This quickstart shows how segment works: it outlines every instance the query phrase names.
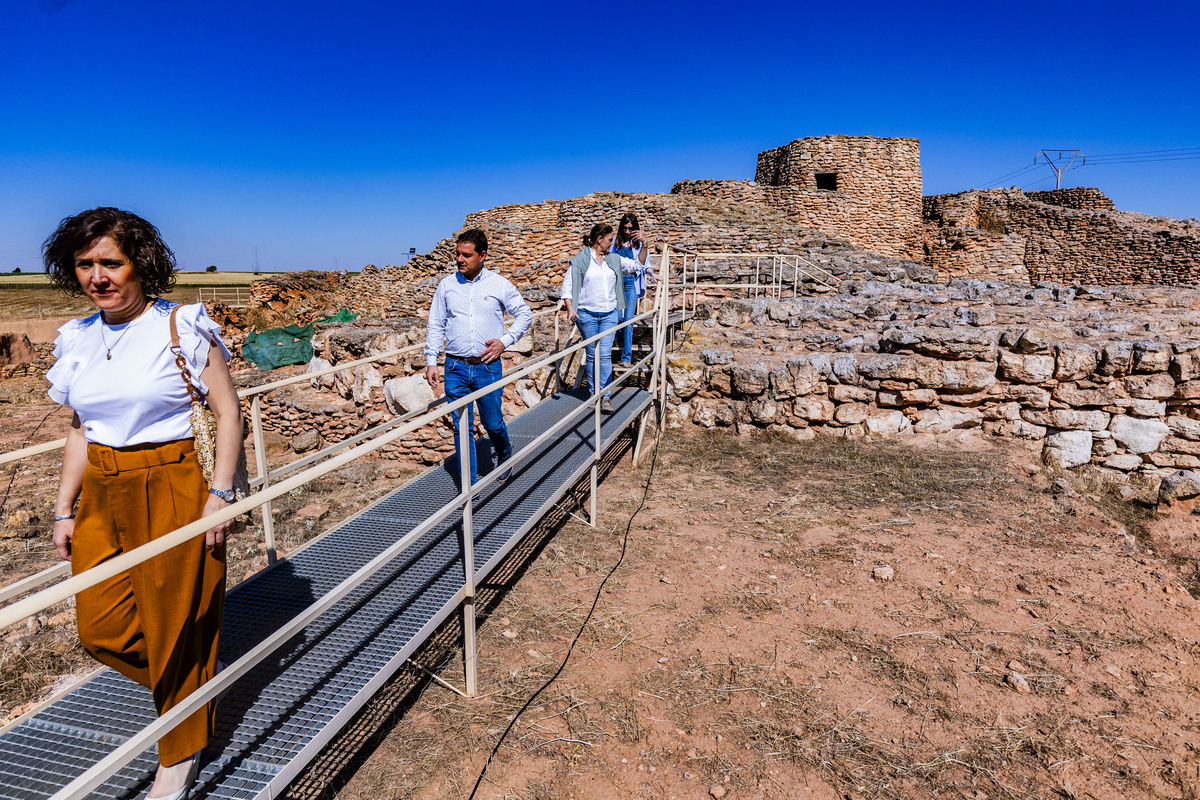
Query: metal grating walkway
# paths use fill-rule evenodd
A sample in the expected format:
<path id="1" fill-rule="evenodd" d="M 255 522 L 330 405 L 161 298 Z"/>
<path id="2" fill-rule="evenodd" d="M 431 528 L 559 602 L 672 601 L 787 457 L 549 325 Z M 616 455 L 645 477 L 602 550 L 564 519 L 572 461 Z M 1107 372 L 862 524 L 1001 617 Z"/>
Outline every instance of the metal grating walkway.
<path id="1" fill-rule="evenodd" d="M 437 627 L 457 609 L 463 581 L 460 514 L 452 516 L 409 547 L 390 564 L 246 674 L 220 702 L 216 732 L 191 798 L 256 798 L 277 795 Z M 441 464 L 346 521 L 303 550 L 229 591 L 220 646 L 224 662 L 234 661 L 457 495 L 451 474 Z M 0 798 L 44 798 L 50 796 L 156 718 L 149 691 L 108 669 L 0 737 Z M 506 485 L 491 484 L 474 502 L 476 580 L 482 580 L 552 505 L 589 468 L 595 419 L 587 412 L 519 464 Z M 565 393 L 547 399 L 508 423 L 516 452 L 584 401 L 583 397 Z M 158 762 L 154 750 L 147 750 L 92 795 L 129 799 L 145 792 Z M 628 388 L 613 395 L 614 413 L 602 419 L 604 448 L 652 401 L 649 393 Z M 482 473 L 492 456 L 486 435 L 477 444 Z"/>

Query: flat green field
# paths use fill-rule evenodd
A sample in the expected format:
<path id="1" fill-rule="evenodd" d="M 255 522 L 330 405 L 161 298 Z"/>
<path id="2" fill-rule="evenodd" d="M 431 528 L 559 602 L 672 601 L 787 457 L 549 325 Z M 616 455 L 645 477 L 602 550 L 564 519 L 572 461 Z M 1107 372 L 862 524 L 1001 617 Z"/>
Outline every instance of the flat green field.
<path id="1" fill-rule="evenodd" d="M 236 286 L 249 286 L 255 279 L 283 273 L 265 273 L 255 274 L 251 272 L 178 272 L 176 286 L 181 287 Z M 49 287 L 49 282 L 44 273 L 31 273 L 25 274 L 8 274 L 0 275 L 0 290 L 10 287 L 35 288 L 33 287 Z"/>

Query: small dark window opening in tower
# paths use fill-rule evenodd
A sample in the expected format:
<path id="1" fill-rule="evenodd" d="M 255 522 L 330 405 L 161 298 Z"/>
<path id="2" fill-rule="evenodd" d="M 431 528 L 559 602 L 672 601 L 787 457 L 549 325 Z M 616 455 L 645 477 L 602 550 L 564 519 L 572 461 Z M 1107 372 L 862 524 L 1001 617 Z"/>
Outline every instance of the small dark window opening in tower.
<path id="1" fill-rule="evenodd" d="M 815 172 L 816 189 L 826 191 L 838 191 L 838 172 Z"/>

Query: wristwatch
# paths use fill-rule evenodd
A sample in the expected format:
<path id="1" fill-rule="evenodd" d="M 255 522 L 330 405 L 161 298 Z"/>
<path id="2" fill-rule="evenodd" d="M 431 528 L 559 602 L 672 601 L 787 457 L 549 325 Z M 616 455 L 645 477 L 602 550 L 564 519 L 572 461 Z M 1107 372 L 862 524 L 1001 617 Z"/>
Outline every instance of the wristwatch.
<path id="1" fill-rule="evenodd" d="M 228 503 L 233 503 L 237 500 L 235 490 L 231 488 L 227 490 L 219 490 L 214 488 L 210 488 L 210 494 L 214 495 L 219 497 Z"/>

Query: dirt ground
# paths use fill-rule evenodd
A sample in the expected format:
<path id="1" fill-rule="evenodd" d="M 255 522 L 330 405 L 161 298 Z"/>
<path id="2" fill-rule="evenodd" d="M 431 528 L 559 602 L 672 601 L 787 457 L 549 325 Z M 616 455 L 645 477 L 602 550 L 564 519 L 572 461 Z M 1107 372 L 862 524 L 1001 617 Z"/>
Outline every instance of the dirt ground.
<path id="1" fill-rule="evenodd" d="M 469 701 L 434 682 L 378 725 L 331 781 L 302 775 L 290 796 L 368 800 L 470 796 L 493 748 L 499 746 L 474 797 L 533 798 L 1197 798 L 1200 784 L 1200 607 L 1188 592 L 1200 589 L 1200 525 L 1189 507 L 1162 516 L 1094 494 L 1087 480 L 1044 474 L 1020 448 L 970 436 L 885 442 L 834 438 L 801 443 L 778 438 L 668 432 L 656 457 L 631 469 L 627 454 L 600 487 L 599 528 L 571 520 L 554 533 L 480 623 L 480 697 Z M 5 634 L 0 652 L 0 715 L 9 718 L 91 665 L 78 651 L 71 610 L 64 607 Z M 279 517 L 285 551 L 412 474 L 382 461 L 345 469 L 283 502 Z M 52 463 L 18 471 L 2 514 L 26 510 L 31 538 L 0 539 L 2 583 L 54 563 L 42 518 L 55 486 Z M 11 449 L 27 437 L 50 406 L 0 403 L 0 424 Z M 261 541 L 253 527 L 231 545 L 232 580 L 264 565 Z M 461 660 L 451 658 L 440 675 L 461 687 Z M 34 439 L 51 438 L 65 422 L 51 416 Z M 316 503 L 330 508 L 310 522 L 297 512 Z"/>
<path id="2" fill-rule="evenodd" d="M 1199 779 L 1200 610 L 1185 586 L 1196 587 L 1196 517 L 1181 509 L 1161 520 L 1042 475 L 1025 451 L 970 437 L 938 442 L 913 438 L 897 443 L 828 439 L 803 444 L 776 439 L 674 433 L 664 439 L 645 503 L 629 527 L 627 549 L 560 675 L 534 697 L 563 662 L 604 578 L 620 558 L 627 524 L 641 502 L 651 467 L 615 469 L 600 489 L 600 528 L 572 522 L 559 531 L 481 625 L 480 698 L 469 701 L 434 683 L 376 734 L 344 777 L 318 791 L 302 779 L 292 795 L 352 799 L 469 797 L 492 749 L 501 742 L 474 797 L 505 798 L 1142 798 L 1196 798 Z M 442 676 L 461 687 L 461 663 L 451 660 Z"/>

